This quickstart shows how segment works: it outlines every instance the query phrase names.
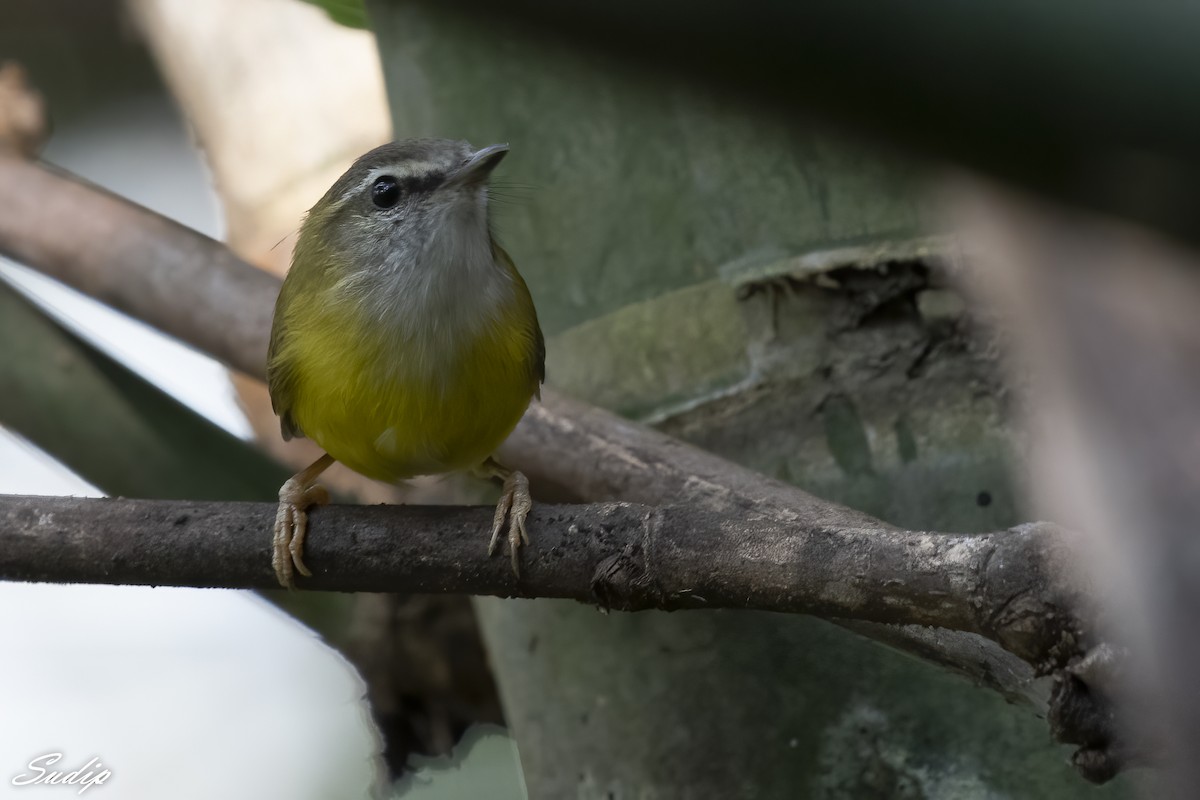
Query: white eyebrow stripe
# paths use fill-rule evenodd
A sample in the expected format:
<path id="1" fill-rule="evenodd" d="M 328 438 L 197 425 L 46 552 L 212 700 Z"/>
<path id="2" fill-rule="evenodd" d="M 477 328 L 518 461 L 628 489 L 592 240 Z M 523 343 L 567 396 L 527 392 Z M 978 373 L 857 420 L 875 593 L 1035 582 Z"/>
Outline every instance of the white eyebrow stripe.
<path id="1" fill-rule="evenodd" d="M 369 171 L 364 179 L 357 185 L 343 194 L 337 202 L 341 204 L 353 197 L 358 196 L 370 185 L 381 176 L 389 175 L 400 181 L 420 175 L 423 176 L 442 169 L 443 165 L 437 162 L 417 161 L 410 161 L 399 164 L 394 164 L 377 167 Z"/>

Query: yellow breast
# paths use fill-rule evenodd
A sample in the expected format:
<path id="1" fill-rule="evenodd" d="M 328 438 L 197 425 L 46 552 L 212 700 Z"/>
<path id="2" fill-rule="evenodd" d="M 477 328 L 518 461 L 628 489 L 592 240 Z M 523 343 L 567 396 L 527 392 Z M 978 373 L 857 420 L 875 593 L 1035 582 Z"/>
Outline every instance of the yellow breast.
<path id="1" fill-rule="evenodd" d="M 440 366 L 432 373 L 415 366 L 412 355 L 366 336 L 349 342 L 347 326 L 325 320 L 302 331 L 294 343 L 298 356 L 295 404 L 292 413 L 304 433 L 340 462 L 369 477 L 391 481 L 416 475 L 438 473 L 477 466 L 500 445 L 522 416 L 534 392 L 531 365 L 532 343 L 516 320 L 487 329 L 455 351 L 440 354 Z"/>
<path id="2" fill-rule="evenodd" d="M 512 299 L 469 332 L 446 330 L 446 319 L 431 318 L 402 336 L 391 326 L 352 303 L 330 303 L 322 292 L 298 292 L 287 299 L 285 316 L 277 312 L 277 334 L 273 339 L 269 367 L 272 400 L 285 425 L 299 429 L 338 461 L 369 477 L 389 481 L 474 467 L 492 454 L 521 418 L 540 382 L 543 356 L 541 336 L 531 298 L 523 281 L 508 261 L 514 288 Z"/>

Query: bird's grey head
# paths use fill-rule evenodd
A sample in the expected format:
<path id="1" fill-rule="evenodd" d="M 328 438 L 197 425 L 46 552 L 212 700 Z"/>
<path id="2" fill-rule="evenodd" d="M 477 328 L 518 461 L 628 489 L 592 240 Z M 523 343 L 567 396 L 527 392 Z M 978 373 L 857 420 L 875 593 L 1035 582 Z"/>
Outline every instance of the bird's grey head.
<path id="1" fill-rule="evenodd" d="M 349 258 L 359 267 L 412 264 L 438 254 L 451 259 L 459 249 L 478 250 L 486 244 L 490 253 L 487 206 L 487 181 L 492 171 L 508 152 L 507 144 L 497 144 L 477 150 L 465 141 L 438 139 L 412 139 L 385 144 L 361 156 L 332 187 L 310 213 L 306 226 L 312 228 L 322 246 Z"/>

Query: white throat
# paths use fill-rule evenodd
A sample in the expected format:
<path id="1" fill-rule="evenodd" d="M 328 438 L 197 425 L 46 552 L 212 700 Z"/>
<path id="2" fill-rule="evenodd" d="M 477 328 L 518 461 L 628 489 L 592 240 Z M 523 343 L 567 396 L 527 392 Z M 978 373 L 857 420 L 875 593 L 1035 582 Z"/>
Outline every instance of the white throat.
<path id="1" fill-rule="evenodd" d="M 432 376 L 446 371 L 447 361 L 452 360 L 484 330 L 498 322 L 503 309 L 513 301 L 515 287 L 506 266 L 496 262 L 487 219 L 486 193 L 480 188 L 477 197 L 456 197 L 430 215 L 433 227 L 421 242 L 396 242 L 380 255 L 382 261 L 341 278 L 338 295 L 358 304 L 382 330 L 386 330 L 399 368 Z"/>

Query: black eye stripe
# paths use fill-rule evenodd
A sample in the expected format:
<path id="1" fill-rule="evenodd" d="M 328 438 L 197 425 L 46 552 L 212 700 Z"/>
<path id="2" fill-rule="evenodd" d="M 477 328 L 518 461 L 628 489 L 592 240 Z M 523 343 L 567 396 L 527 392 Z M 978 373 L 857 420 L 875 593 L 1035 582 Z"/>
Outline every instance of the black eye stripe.
<path id="1" fill-rule="evenodd" d="M 399 179 L 391 175 L 380 176 L 373 182 L 370 191 L 372 201 L 376 207 L 383 209 L 395 207 L 404 198 L 431 192 L 444 181 L 444 175 L 436 172 L 425 173 L 425 174 L 409 176 Z"/>
<path id="2" fill-rule="evenodd" d="M 444 177 L 440 174 L 435 172 L 431 172 L 420 175 L 409 176 L 401 180 L 401 186 L 403 191 L 406 195 L 416 193 L 427 192 L 432 190 L 442 183 Z"/>

